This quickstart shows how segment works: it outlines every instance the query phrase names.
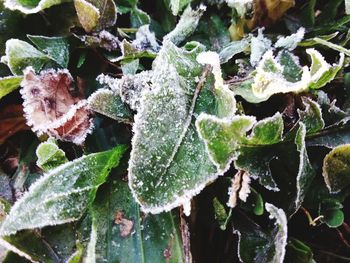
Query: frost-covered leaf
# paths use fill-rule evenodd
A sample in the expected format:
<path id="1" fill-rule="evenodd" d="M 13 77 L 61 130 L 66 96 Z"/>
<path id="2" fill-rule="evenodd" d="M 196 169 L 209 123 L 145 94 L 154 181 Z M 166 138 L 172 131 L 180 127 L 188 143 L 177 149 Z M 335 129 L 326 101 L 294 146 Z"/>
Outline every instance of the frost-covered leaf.
<path id="1" fill-rule="evenodd" d="M 8 65 L 11 71 L 15 75 L 23 75 L 23 70 L 29 66 L 33 67 L 34 71 L 39 71 L 44 65 L 50 61 L 50 59 L 48 56 L 41 52 L 31 45 L 24 41 L 16 39 L 11 39 L 6 42 L 6 52 L 5 50 L 6 55 L 1 58 L 2 62 Z"/>
<path id="2" fill-rule="evenodd" d="M 196 10 L 192 10 L 191 6 L 188 6 L 183 13 L 178 23 L 174 29 L 164 37 L 163 41 L 170 41 L 174 43 L 176 45 L 178 45 L 194 32 L 199 22 L 199 20 L 205 11 L 207 6 L 201 5 Z M 182 0 L 177 0 L 180 1 Z"/>
<path id="3" fill-rule="evenodd" d="M 109 185 L 99 191 L 91 209 L 92 221 L 93 225 L 88 250 L 86 258 L 86 262 L 122 262 L 126 263 L 143 262 L 164 262 L 178 263 L 183 262 L 183 250 L 181 238 L 179 231 L 179 218 L 170 212 L 154 215 L 149 214 L 145 215 L 140 211 L 140 207 L 135 201 L 131 193 L 127 183 L 116 177 L 112 177 Z"/>
<path id="4" fill-rule="evenodd" d="M 293 208 L 293 212 L 298 210 L 302 204 L 306 193 L 309 188 L 316 173 L 315 172 L 309 160 L 306 148 L 305 142 L 306 132 L 307 132 L 306 127 L 301 121 L 295 137 L 295 142 L 297 149 L 299 153 L 299 165 L 298 172 L 296 180 L 296 186 L 297 188 L 295 202 Z"/>
<path id="5" fill-rule="evenodd" d="M 272 204 L 266 203 L 265 208 L 270 214 L 270 218 L 275 220 L 275 227 L 268 230 L 262 228 L 248 218 L 233 214 L 234 229 L 234 233 L 239 235 L 239 241 L 238 248 L 239 250 L 238 255 L 241 262 L 257 262 L 266 263 L 273 262 L 280 263 L 284 262 L 287 242 L 287 219 L 285 214 L 282 209 L 279 209 Z"/>
<path id="6" fill-rule="evenodd" d="M 214 180 L 217 176 L 217 171 L 207 155 L 204 144 L 198 136 L 195 128 L 193 115 L 195 116 L 202 112 L 224 115 L 231 115 L 235 102 L 233 95 L 227 88 L 222 87 L 223 81 L 221 76 L 215 80 L 215 88 L 212 90 L 212 78 L 196 60 L 197 55 L 203 50 L 203 46 L 194 42 L 183 49 L 178 48 L 170 42 L 166 41 L 153 65 L 152 89 L 142 92 L 141 105 L 135 118 L 133 142 L 133 146 L 129 163 L 129 182 L 134 195 L 145 211 L 156 213 L 173 208 L 186 202 L 203 188 L 206 183 Z M 214 76 L 221 73 L 218 54 L 217 54 L 213 71 Z M 214 63 L 209 59 L 207 63 Z M 200 79 L 196 83 L 196 77 Z"/>
<path id="7" fill-rule="evenodd" d="M 96 31 L 100 31 L 106 28 L 111 27 L 115 24 L 117 16 L 115 4 L 113 0 L 74 0 L 75 6 L 79 20 L 82 26 L 86 32 Z"/>
<path id="8" fill-rule="evenodd" d="M 36 162 L 39 167 L 41 168 L 46 172 L 58 166 L 67 162 L 68 162 L 68 160 L 65 155 L 65 152 L 59 148 L 57 144 L 54 139 L 49 139 L 48 141 L 44 142 L 41 143 L 36 150 L 36 154 L 38 158 L 37 162 Z"/>
<path id="9" fill-rule="evenodd" d="M 55 61 L 61 66 L 64 68 L 68 68 L 69 56 L 69 44 L 67 38 L 63 37 L 51 37 L 41 36 L 27 35 L 27 36 L 34 44 L 38 49 L 44 53 L 51 59 Z"/>
<path id="10" fill-rule="evenodd" d="M 344 189 L 350 185 L 350 144 L 345 144 L 347 145 L 342 145 L 334 148 L 330 153 L 328 153 L 324 159 L 323 166 L 323 176 L 326 184 L 328 188 L 331 193 L 336 193 Z"/>
<path id="11" fill-rule="evenodd" d="M 13 91 L 19 87 L 23 77 L 19 76 L 6 76 L 8 77 L 4 77 L 0 78 L 0 99 Z"/>
<path id="12" fill-rule="evenodd" d="M 250 44 L 249 39 L 243 38 L 245 39 L 243 39 L 239 41 L 234 41 L 229 44 L 222 49 L 219 54 L 220 56 L 220 61 L 221 63 L 225 63 L 229 61 L 232 57 L 240 53 L 245 51 L 249 48 Z"/>
<path id="13" fill-rule="evenodd" d="M 62 224 L 79 219 L 87 207 L 95 197 L 96 191 L 99 186 L 104 183 L 110 171 L 113 167 L 117 166 L 122 155 L 126 147 L 120 146 L 112 150 L 104 152 L 87 155 L 57 167 L 46 174 L 33 184 L 25 195 L 15 203 L 6 219 L 2 224 L 0 228 L 0 235 L 3 236 L 13 234 L 22 229 L 29 229 L 52 225 Z"/>
<path id="14" fill-rule="evenodd" d="M 142 49 L 140 49 L 136 48 L 133 44 L 124 39 L 120 44 L 120 47 L 123 55 L 116 58 L 111 59 L 112 62 L 116 62 L 121 61 L 125 63 L 129 62 L 136 59 L 145 58 L 150 58 L 154 59 L 155 58 L 157 54 L 147 46 L 141 46 Z M 145 43 L 149 43 L 148 41 Z"/>
<path id="15" fill-rule="evenodd" d="M 43 10 L 52 6 L 60 4 L 65 2 L 69 2 L 73 0 L 28 0 L 24 1 L 20 0 L 5 0 L 4 3 L 5 7 L 10 9 L 13 10 L 18 10 L 23 13 L 26 14 L 30 14 L 37 13 Z"/>
<path id="16" fill-rule="evenodd" d="M 340 59 L 338 64 L 331 65 L 327 63 L 321 54 L 317 51 L 313 49 L 307 49 L 306 52 L 311 57 L 312 63 L 310 69 L 306 66 L 300 67 L 294 56 L 290 55 L 284 51 L 276 59 L 273 55 L 272 50 L 267 51 L 259 63 L 254 77 L 254 81 L 251 87 L 251 94 L 247 88 L 241 89 L 237 89 L 236 94 L 240 95 L 249 102 L 256 103 L 262 102 L 268 100 L 273 94 L 282 93 L 287 93 L 291 92 L 298 93 L 306 91 L 310 89 L 317 89 L 321 88 L 334 79 L 344 63 L 344 54 L 340 53 Z"/>
<path id="17" fill-rule="evenodd" d="M 251 42 L 251 47 L 250 62 L 252 66 L 256 66 L 262 58 L 265 53 L 269 50 L 271 49 L 272 44 L 271 40 L 263 36 L 263 29 L 260 28 L 258 31 L 258 35 L 256 37 L 252 37 Z"/>
<path id="18" fill-rule="evenodd" d="M 170 0 L 169 3 L 171 11 L 174 16 L 178 15 L 178 13 L 182 11 L 182 9 L 188 5 L 192 0 Z"/>
<path id="19" fill-rule="evenodd" d="M 108 89 L 100 89 L 92 94 L 88 99 L 89 106 L 92 110 L 101 114 L 109 117 L 118 121 L 129 123 L 132 119 L 133 115 L 129 107 L 124 103 L 119 95 Z"/>
<path id="20" fill-rule="evenodd" d="M 131 26 L 137 28 L 142 27 L 140 26 L 146 25 L 151 23 L 151 19 L 149 15 L 145 12 L 136 7 L 134 8 L 133 8 L 130 14 Z"/>
<path id="21" fill-rule="evenodd" d="M 312 134 L 317 132 L 321 130 L 325 127 L 325 123 L 322 116 L 322 113 L 320 105 L 316 102 L 308 98 L 303 98 L 303 103 L 305 107 L 306 108 L 302 111 L 298 109 L 299 120 L 306 126 L 306 130 L 307 134 Z"/>
<path id="22" fill-rule="evenodd" d="M 88 35 L 84 35 L 82 36 L 78 35 L 74 35 L 78 38 L 87 46 L 90 47 L 95 48 L 99 47 L 111 52 L 119 49 L 119 44 L 120 42 L 117 37 L 105 30 L 102 30 L 102 31 Z"/>
<path id="23" fill-rule="evenodd" d="M 136 37 L 134 41 L 133 40 L 132 45 L 136 50 L 141 51 L 148 51 L 156 53 L 159 51 L 160 47 L 158 43 L 157 42 L 154 32 L 150 31 L 149 25 L 144 25 L 140 27 L 136 33 Z"/>
<path id="24" fill-rule="evenodd" d="M 39 135 L 46 133 L 58 139 L 69 141 L 79 144 L 83 143 L 86 137 L 91 131 L 93 125 L 90 111 L 86 100 L 83 100 L 80 94 L 74 91 L 73 78 L 67 70 L 53 70 L 41 71 L 40 75 L 36 75 L 31 68 L 27 68 L 24 73 L 24 78 L 21 84 L 22 88 L 21 93 L 24 100 L 23 106 L 28 125 L 31 126 L 33 131 Z"/>
<path id="25" fill-rule="evenodd" d="M 349 0 L 345 0 L 345 8 L 346 14 L 348 14 L 349 16 L 350 12 L 350 1 Z"/>
<path id="26" fill-rule="evenodd" d="M 279 37 L 277 41 L 274 46 L 274 47 L 278 48 L 282 48 L 290 50 L 294 50 L 303 39 L 304 38 L 305 30 L 304 28 L 300 28 L 296 33 L 286 37 Z"/>

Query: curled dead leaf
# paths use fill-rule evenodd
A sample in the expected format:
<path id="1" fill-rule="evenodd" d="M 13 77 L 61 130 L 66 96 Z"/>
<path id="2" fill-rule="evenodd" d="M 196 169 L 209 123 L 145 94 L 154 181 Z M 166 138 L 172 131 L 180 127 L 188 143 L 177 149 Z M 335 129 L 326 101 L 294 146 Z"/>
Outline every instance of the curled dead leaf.
<path id="1" fill-rule="evenodd" d="M 115 224 L 119 225 L 120 227 L 120 234 L 122 237 L 126 237 L 126 236 L 130 235 L 132 229 L 134 224 L 132 220 L 127 220 L 129 219 L 124 218 L 124 215 L 122 211 L 118 210 L 117 210 L 115 214 L 114 219 Z"/>
<path id="2" fill-rule="evenodd" d="M 77 144 L 83 143 L 86 137 L 91 131 L 93 126 L 91 117 L 92 113 L 88 107 L 87 101 L 82 99 L 82 96 L 75 89 L 72 78 L 68 70 L 52 70 L 42 71 L 40 75 L 36 75 L 32 68 L 27 68 L 24 72 L 24 78 L 21 84 L 22 88 L 21 93 L 24 100 L 23 105 L 27 124 L 32 127 L 33 131 L 40 135 L 45 133 L 58 139 L 66 141 L 70 141 Z"/>

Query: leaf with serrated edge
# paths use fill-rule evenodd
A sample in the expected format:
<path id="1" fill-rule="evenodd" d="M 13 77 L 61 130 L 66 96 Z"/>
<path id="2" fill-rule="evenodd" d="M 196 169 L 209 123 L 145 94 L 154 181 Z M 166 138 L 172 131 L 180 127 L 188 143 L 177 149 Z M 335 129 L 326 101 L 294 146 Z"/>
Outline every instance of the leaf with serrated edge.
<path id="1" fill-rule="evenodd" d="M 122 154 L 125 150 L 125 146 L 119 146 L 112 150 L 104 152 L 87 155 L 62 165 L 52 170 L 39 179 L 32 185 L 27 193 L 19 200 L 15 204 L 12 208 L 9 214 L 1 226 L 0 231 L 1 236 L 13 234 L 20 230 L 42 227 L 52 225 L 61 224 L 74 221 L 80 218 L 89 203 L 94 199 L 97 188 L 105 181 L 111 168 L 115 167 L 118 163 Z"/>
<path id="2" fill-rule="evenodd" d="M 192 114 L 198 115 L 199 113 L 212 110 L 215 115 L 219 111 L 220 115 L 231 115 L 235 102 L 232 92 L 218 88 L 211 91 L 211 82 L 201 78 L 199 84 L 194 80 L 201 75 L 203 68 L 196 60 L 196 55 L 204 49 L 197 43 L 191 43 L 192 50 L 180 49 L 167 40 L 164 45 L 153 65 L 154 76 L 152 82 L 154 88 L 143 92 L 140 108 L 135 118 L 131 157 L 129 163 L 129 183 L 135 198 L 140 203 L 143 210 L 147 212 L 156 213 L 169 210 L 186 202 L 201 191 L 207 183 L 216 179 L 219 173 L 208 157 L 204 144 L 199 138 L 195 128 Z M 218 97 L 230 103 L 231 108 L 216 101 Z M 203 86 L 199 94 L 198 84 Z M 217 60 L 219 64 L 219 58 L 217 54 Z M 229 112 L 223 112 L 229 108 Z"/>
<path id="3" fill-rule="evenodd" d="M 70 2 L 73 0 L 33 0 L 25 1 L 26 5 L 23 3 L 24 1 L 18 0 L 5 0 L 4 4 L 6 8 L 8 8 L 11 10 L 18 10 L 23 13 L 26 14 L 30 14 L 37 13 L 41 11 L 54 5 L 57 5 L 66 2 Z"/>

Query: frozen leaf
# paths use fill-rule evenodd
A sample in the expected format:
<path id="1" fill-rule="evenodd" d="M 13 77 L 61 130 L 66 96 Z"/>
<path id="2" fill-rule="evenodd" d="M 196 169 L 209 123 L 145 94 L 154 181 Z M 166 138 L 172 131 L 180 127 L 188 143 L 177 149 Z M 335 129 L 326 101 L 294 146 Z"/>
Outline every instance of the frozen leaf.
<path id="1" fill-rule="evenodd" d="M 287 49 L 290 51 L 294 50 L 303 39 L 304 38 L 305 30 L 303 27 L 300 27 L 296 33 L 286 37 L 279 37 L 277 41 L 274 46 L 276 48 L 282 48 Z"/>
<path id="2" fill-rule="evenodd" d="M 77 144 L 81 144 L 86 139 L 87 134 L 91 132 L 92 126 L 91 112 L 88 108 L 86 100 L 82 100 L 80 95 L 74 92 L 73 80 L 70 74 L 67 70 L 63 70 L 53 71 L 55 70 L 42 71 L 40 75 L 36 75 L 31 68 L 26 69 L 24 78 L 21 84 L 22 86 L 21 93 L 24 100 L 24 110 L 28 125 L 31 126 L 33 131 L 39 135 L 46 133 L 54 137 L 62 140 L 71 141 Z"/>
<path id="3" fill-rule="evenodd" d="M 170 8 L 172 12 L 172 13 L 174 16 L 178 15 L 178 13 L 182 11 L 182 9 L 188 5 L 192 0 L 170 0 Z"/>
<path id="4" fill-rule="evenodd" d="M 91 209 L 92 221 L 92 228 L 90 241 L 88 245 L 88 252 L 85 258 L 86 262 L 122 262 L 126 263 L 143 262 L 161 262 L 178 263 L 183 262 L 183 248 L 181 238 L 179 231 L 179 218 L 170 212 L 164 213 L 157 215 L 148 214 L 144 215 L 140 210 L 139 206 L 135 201 L 126 182 L 124 182 L 111 174 L 110 184 L 99 191 Z"/>
<path id="5" fill-rule="evenodd" d="M 252 66 L 256 66 L 267 51 L 271 49 L 272 43 L 270 39 L 266 38 L 263 34 L 263 28 L 259 28 L 257 37 L 251 37 L 251 47 L 250 62 Z"/>
<path id="6" fill-rule="evenodd" d="M 59 148 L 57 144 L 54 139 L 49 139 L 49 140 L 40 144 L 39 145 L 36 150 L 36 154 L 38 158 L 37 162 L 36 162 L 38 166 L 44 170 L 46 172 L 47 172 L 56 167 L 67 162 L 68 162 L 68 160 L 65 155 L 65 152 Z"/>
<path id="7" fill-rule="evenodd" d="M 89 47 L 93 47 L 94 48 L 99 47 L 104 49 L 108 51 L 114 51 L 119 49 L 119 45 L 120 43 L 117 37 L 105 30 L 99 31 L 101 32 L 90 34 L 92 35 L 84 35 L 82 36 L 74 35 L 78 38 L 83 42 Z"/>
<path id="8" fill-rule="evenodd" d="M 140 107 L 135 117 L 134 132 L 131 155 L 129 163 L 129 183 L 135 197 L 141 205 L 143 210 L 154 213 L 158 213 L 165 210 L 169 210 L 186 202 L 199 192 L 209 182 L 215 179 L 219 173 L 211 162 L 206 152 L 204 144 L 198 136 L 195 128 L 193 115 L 197 116 L 202 112 L 225 115 L 225 108 L 231 113 L 235 102 L 231 91 L 221 88 L 222 76 L 216 79 L 215 90 L 212 89 L 212 76 L 206 77 L 208 69 L 203 71 L 203 67 L 196 60 L 197 55 L 204 49 L 199 43 L 192 42 L 182 50 L 170 42 L 166 41 L 153 65 L 152 89 L 143 91 Z M 218 70 L 217 65 L 212 72 L 217 77 Z M 222 101 L 223 97 L 230 104 L 225 105 Z M 215 63 L 219 63 L 219 58 L 216 53 Z M 227 105 L 232 105 L 229 110 Z"/>
<path id="9" fill-rule="evenodd" d="M 111 59 L 112 62 L 119 62 L 117 61 L 129 62 L 135 59 L 144 58 L 150 58 L 154 59 L 155 58 L 157 54 L 147 46 L 141 47 L 146 49 L 140 50 L 136 48 L 133 44 L 124 39 L 120 44 L 120 48 L 123 55 L 116 58 Z M 149 45 L 149 40 L 146 39 L 146 40 Z"/>
<path id="10" fill-rule="evenodd" d="M 315 171 L 311 165 L 308 156 L 305 143 L 306 131 L 306 126 L 301 121 L 295 137 L 295 142 L 297 149 L 299 153 L 299 166 L 296 181 L 296 186 L 297 188 L 295 202 L 293 208 L 293 212 L 298 210 L 302 204 L 306 193 L 310 186 L 315 176 Z"/>
<path id="11" fill-rule="evenodd" d="M 100 31 L 106 28 L 111 27 L 115 24 L 117 16 L 115 4 L 113 0 L 74 0 L 75 6 L 79 20 L 82 26 L 86 32 L 96 31 Z"/>
<path id="12" fill-rule="evenodd" d="M 1 236 L 9 235 L 23 229 L 29 229 L 65 223 L 78 220 L 95 197 L 96 191 L 99 186 L 104 183 L 110 171 L 113 167 L 117 166 L 122 155 L 126 147 L 120 146 L 112 150 L 104 152 L 87 155 L 64 164 L 52 170 L 39 179 L 32 185 L 27 193 L 19 200 L 15 204 L 12 208 L 8 216 L 1 226 L 0 231 Z"/>
<path id="13" fill-rule="evenodd" d="M 248 39 L 245 38 L 239 41 L 234 41 L 229 44 L 222 49 L 219 54 L 220 56 L 220 61 L 221 63 L 225 63 L 229 61 L 232 57 L 249 49 L 250 44 Z"/>
<path id="14" fill-rule="evenodd" d="M 27 36 L 34 44 L 39 50 L 46 54 L 51 59 L 57 62 L 57 64 L 58 64 L 64 68 L 68 68 L 69 56 L 69 44 L 67 38 L 63 37 L 51 37 L 41 36 L 27 35 Z"/>
<path id="15" fill-rule="evenodd" d="M 123 122 L 130 123 L 133 116 L 132 112 L 122 100 L 120 96 L 112 91 L 108 89 L 100 89 L 92 94 L 88 99 L 89 107 L 94 111 L 111 118 Z"/>
<path id="16" fill-rule="evenodd" d="M 23 77 L 19 76 L 9 76 L 5 77 L 1 77 L 0 80 L 0 99 L 13 91 L 19 87 Z"/>
<path id="17" fill-rule="evenodd" d="M 11 39 L 6 42 L 6 52 L 5 50 L 6 55 L 1 58 L 2 62 L 7 64 L 14 75 L 23 75 L 23 70 L 29 66 L 33 67 L 34 71 L 39 71 L 44 65 L 50 61 L 50 59 L 48 56 L 41 52 L 31 45 L 24 41 L 16 39 Z"/>
<path id="18" fill-rule="evenodd" d="M 239 148 L 245 137 L 247 132 L 251 129 L 256 121 L 254 117 L 248 116 L 236 116 L 227 120 L 204 114 L 201 114 L 196 122 L 197 129 L 202 139 L 204 140 L 206 147 L 213 162 L 220 171 L 226 171 L 229 167 L 232 161 L 236 160 L 239 154 Z"/>
<path id="19" fill-rule="evenodd" d="M 199 22 L 199 20 L 205 11 L 207 6 L 201 5 L 196 10 L 192 10 L 191 6 L 188 6 L 183 13 L 178 23 L 174 29 L 164 37 L 163 41 L 170 41 L 174 43 L 176 45 L 178 45 L 194 32 Z"/>
<path id="20" fill-rule="evenodd" d="M 337 51 L 341 53 L 343 53 L 348 56 L 350 56 L 350 50 L 345 48 L 341 46 L 328 41 L 322 38 L 318 37 L 314 38 L 311 40 L 313 41 L 317 44 L 320 44 L 329 48 Z"/>
<path id="21" fill-rule="evenodd" d="M 292 263 L 296 262 L 303 263 L 314 263 L 317 262 L 313 260 L 313 254 L 311 248 L 305 244 L 301 242 L 301 241 L 294 238 L 288 238 L 288 242 L 286 251 L 286 255 L 285 262 L 288 263 Z"/>
<path id="22" fill-rule="evenodd" d="M 305 107 L 306 108 L 302 111 L 298 109 L 299 120 L 305 124 L 306 128 L 307 134 L 312 134 L 317 132 L 321 130 L 325 127 L 325 123 L 322 116 L 322 113 L 320 105 L 316 102 L 308 98 L 303 98 L 303 103 Z"/>
<path id="23" fill-rule="evenodd" d="M 350 185 L 350 172 L 349 174 L 350 168 L 350 144 L 342 145 L 334 148 L 330 153 L 328 153 L 324 159 L 323 166 L 323 176 L 326 184 L 328 188 L 331 193 L 335 193 L 339 192 Z"/>
<path id="24" fill-rule="evenodd" d="M 37 13 L 43 10 L 52 6 L 60 4 L 65 2 L 69 2 L 72 0 L 28 0 L 24 1 L 18 0 L 5 0 L 4 3 L 5 7 L 10 9 L 11 10 L 18 10 L 23 13 L 26 14 L 30 14 Z"/>
<path id="25" fill-rule="evenodd" d="M 144 25 L 140 27 L 136 33 L 136 37 L 134 41 L 132 42 L 132 46 L 136 49 L 140 51 L 144 51 L 148 50 L 148 51 L 156 53 L 159 51 L 160 47 L 158 43 L 157 42 L 154 32 L 150 32 L 149 25 Z"/>
<path id="26" fill-rule="evenodd" d="M 307 49 L 306 52 L 311 57 L 312 63 L 310 69 L 306 66 L 302 68 L 299 66 L 295 58 L 284 51 L 276 59 L 273 55 L 273 52 L 270 50 L 265 53 L 256 70 L 253 83 L 251 86 L 251 94 L 249 94 L 249 90 L 243 89 L 237 89 L 236 94 L 240 95 L 249 102 L 256 103 L 262 102 L 268 100 L 273 94 L 282 93 L 287 93 L 291 92 L 298 93 L 306 91 L 309 89 L 317 89 L 321 88 L 334 79 L 334 78 L 341 68 L 344 62 L 344 54 L 341 52 L 339 63 L 332 66 L 328 64 L 320 53 L 313 49 Z"/>
<path id="27" fill-rule="evenodd" d="M 287 219 L 285 214 L 282 209 L 279 209 L 272 204 L 266 203 L 265 208 L 270 214 L 270 218 L 275 220 L 275 226 L 271 229 L 266 230 L 262 228 L 254 222 L 247 218 L 240 215 L 233 215 L 234 233 L 238 235 L 239 239 L 238 248 L 238 255 L 241 262 L 253 262 L 270 263 L 268 262 L 280 263 L 284 262 L 287 242 Z"/>

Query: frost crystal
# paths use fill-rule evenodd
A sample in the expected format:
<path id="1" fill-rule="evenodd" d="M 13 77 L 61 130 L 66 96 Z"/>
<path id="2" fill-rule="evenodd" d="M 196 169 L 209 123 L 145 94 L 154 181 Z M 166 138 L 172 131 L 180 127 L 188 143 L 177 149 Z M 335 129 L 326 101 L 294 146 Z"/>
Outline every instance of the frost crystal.
<path id="1" fill-rule="evenodd" d="M 258 36 L 254 37 L 252 37 L 251 42 L 251 50 L 250 61 L 252 66 L 256 66 L 259 62 L 267 50 L 271 49 L 272 43 L 270 39 L 264 37 L 263 32 L 264 28 L 259 28 L 258 32 Z"/>
<path id="2" fill-rule="evenodd" d="M 290 50 L 290 51 L 295 49 L 299 43 L 303 40 L 305 32 L 305 29 L 302 27 L 298 29 L 298 30 L 296 33 L 286 37 L 279 37 L 277 42 L 276 42 L 274 46 L 277 48 L 284 48 Z"/>
<path id="3" fill-rule="evenodd" d="M 154 33 L 150 31 L 149 26 L 150 25 L 145 25 L 140 27 L 136 33 L 136 39 L 132 42 L 132 46 L 136 49 L 141 51 L 148 50 L 152 51 L 153 52 L 158 52 L 160 48 L 159 44 L 158 44 Z"/>

